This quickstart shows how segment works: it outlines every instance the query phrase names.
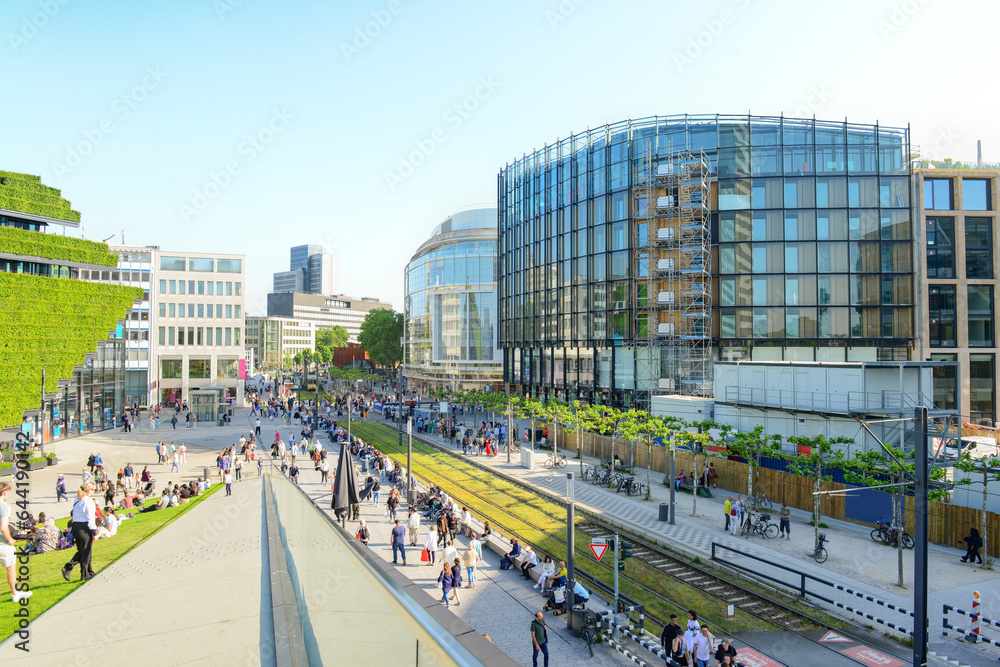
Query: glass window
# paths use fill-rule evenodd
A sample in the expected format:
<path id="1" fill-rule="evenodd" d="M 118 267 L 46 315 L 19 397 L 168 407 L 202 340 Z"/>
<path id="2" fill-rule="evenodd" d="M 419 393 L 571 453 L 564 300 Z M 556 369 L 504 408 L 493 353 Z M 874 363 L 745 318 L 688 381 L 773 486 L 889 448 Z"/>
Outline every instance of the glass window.
<path id="1" fill-rule="evenodd" d="M 236 282 L 234 283 L 235 289 L 235 296 L 241 296 L 241 282 Z"/>
<path id="2" fill-rule="evenodd" d="M 846 178 L 842 177 L 818 177 L 816 180 L 816 206 L 820 208 L 841 208 L 847 206 L 847 195 Z"/>
<path id="3" fill-rule="evenodd" d="M 175 313 L 176 304 L 172 303 L 171 303 L 169 304 L 168 305 L 168 309 L 169 317 L 176 317 L 176 311 Z"/>
<path id="4" fill-rule="evenodd" d="M 165 345 L 165 327 L 158 327 L 158 345 Z"/>
<path id="5" fill-rule="evenodd" d="M 983 211 L 991 209 L 989 186 L 989 180 L 985 179 L 962 179 L 963 197 L 963 210 L 972 210 Z"/>
<path id="6" fill-rule="evenodd" d="M 929 306 L 928 310 L 929 326 L 929 343 L 931 347 L 956 347 L 956 312 L 955 305 L 956 289 L 954 285 L 930 285 L 928 292 Z"/>
<path id="7" fill-rule="evenodd" d="M 214 304 L 210 303 L 206 305 L 206 317 L 209 318 L 213 318 L 214 316 Z"/>
<path id="8" fill-rule="evenodd" d="M 225 346 L 232 346 L 232 329 L 228 327 L 224 328 L 225 336 Z"/>
<path id="9" fill-rule="evenodd" d="M 228 320 L 232 318 L 232 306 L 228 303 L 225 307 L 225 316 Z"/>
<path id="10" fill-rule="evenodd" d="M 627 233 L 627 222 L 617 222 L 611 225 L 611 250 L 621 250 L 629 248 L 629 241 Z"/>
<path id="11" fill-rule="evenodd" d="M 187 282 L 187 284 L 188 294 L 193 295 L 195 294 L 195 281 L 191 280 Z"/>
<path id="12" fill-rule="evenodd" d="M 994 347 L 993 285 L 968 285 L 968 319 L 969 347 Z"/>
<path id="13" fill-rule="evenodd" d="M 925 178 L 923 183 L 924 187 L 924 208 L 927 210 L 953 210 L 952 197 L 952 180 L 948 178 Z"/>
<path id="14" fill-rule="evenodd" d="M 751 183 L 750 179 L 739 179 L 737 180 L 720 180 L 718 187 L 718 204 L 720 210 L 748 209 L 751 205 Z"/>
<path id="15" fill-rule="evenodd" d="M 934 404 L 936 408 L 946 410 L 958 410 L 961 406 L 957 403 L 958 387 L 958 369 L 956 365 L 939 365 L 934 367 L 933 374 L 934 398 Z M 931 354 L 931 361 L 953 362 L 957 361 L 957 354 Z"/>
<path id="16" fill-rule="evenodd" d="M 175 294 L 176 292 L 176 281 L 170 279 L 169 284 L 169 288 L 168 293 L 171 294 Z M 181 281 L 181 285 L 185 284 L 183 283 L 185 282 Z"/>
<path id="17" fill-rule="evenodd" d="M 213 328 L 209 326 L 206 330 L 206 346 L 213 346 Z"/>
<path id="18" fill-rule="evenodd" d="M 188 374 L 190 379 L 203 379 L 210 378 L 210 373 L 211 359 L 189 359 L 188 366 Z"/>
<path id="19" fill-rule="evenodd" d="M 629 253 L 626 251 L 622 251 L 618 252 L 612 253 L 612 258 L 611 279 L 620 279 L 628 277 Z"/>
<path id="20" fill-rule="evenodd" d="M 804 178 L 800 179 L 785 179 L 784 186 L 784 208 L 810 208 L 815 206 L 815 187 L 813 179 L 809 178 Z"/>
<path id="21" fill-rule="evenodd" d="M 228 296 L 232 296 L 233 292 L 233 283 L 231 282 L 227 282 L 225 283 L 226 287 L 226 295 Z"/>
<path id="22" fill-rule="evenodd" d="M 195 306 L 196 305 L 192 303 L 188 303 L 190 304 L 187 304 L 187 317 L 190 318 L 194 318 Z"/>
<path id="23" fill-rule="evenodd" d="M 197 284 L 198 291 L 197 292 L 198 295 L 204 295 L 205 293 L 205 282 L 203 281 L 198 281 Z"/>
<path id="24" fill-rule="evenodd" d="M 167 327 L 168 339 L 168 345 L 175 345 L 175 327 Z"/>
<path id="25" fill-rule="evenodd" d="M 848 205 L 853 208 L 857 208 L 878 207 L 878 182 L 876 178 L 854 177 L 848 178 Z"/>
<path id="26" fill-rule="evenodd" d="M 186 263 L 185 258 L 181 257 L 174 257 L 162 255 L 160 257 L 160 270 L 184 271 Z"/>
<path id="27" fill-rule="evenodd" d="M 976 218 L 966 217 L 965 222 L 966 260 L 966 277 L 972 279 L 991 279 L 993 275 L 992 244 L 992 218 Z"/>
<path id="28" fill-rule="evenodd" d="M 994 424 L 995 414 L 995 358 L 993 354 L 971 354 L 970 359 L 970 411 L 973 422 L 990 425 Z"/>
<path id="29" fill-rule="evenodd" d="M 215 335 L 216 345 L 222 345 L 223 338 L 222 329 L 221 327 L 215 327 Z"/>
<path id="30" fill-rule="evenodd" d="M 215 261 L 213 258 L 189 258 L 188 264 L 190 271 L 209 272 L 213 272 Z"/>
<path id="31" fill-rule="evenodd" d="M 197 304 L 197 316 L 200 318 L 204 318 L 204 304 Z"/>
<path id="32" fill-rule="evenodd" d="M 242 273 L 242 260 L 238 259 L 217 259 L 217 272 L 234 273 Z"/>
<path id="33" fill-rule="evenodd" d="M 783 183 L 782 179 L 762 179 L 758 178 L 753 180 L 752 189 L 752 198 L 753 208 L 759 209 L 766 208 L 782 208 L 783 204 Z M 731 208 L 748 208 L 748 206 L 735 206 Z"/>
<path id="34" fill-rule="evenodd" d="M 206 290 L 207 295 L 211 295 L 214 296 L 214 284 L 211 280 L 207 284 L 207 292 Z"/>
<path id="35" fill-rule="evenodd" d="M 926 239 L 927 251 L 927 269 L 929 278 L 955 278 L 954 241 L 954 217 L 927 217 L 927 235 Z"/>
<path id="36" fill-rule="evenodd" d="M 167 289 L 167 281 L 165 280 L 159 280 L 159 288 L 158 293 L 161 294 L 165 294 Z"/>
<path id="37" fill-rule="evenodd" d="M 166 317 L 167 311 L 167 307 L 166 309 L 167 304 L 163 303 L 160 303 L 158 307 L 158 313 L 160 317 Z"/>
<path id="38" fill-rule="evenodd" d="M 178 359 L 161 359 L 161 378 L 166 379 L 180 379 L 182 376 L 182 360 Z"/>

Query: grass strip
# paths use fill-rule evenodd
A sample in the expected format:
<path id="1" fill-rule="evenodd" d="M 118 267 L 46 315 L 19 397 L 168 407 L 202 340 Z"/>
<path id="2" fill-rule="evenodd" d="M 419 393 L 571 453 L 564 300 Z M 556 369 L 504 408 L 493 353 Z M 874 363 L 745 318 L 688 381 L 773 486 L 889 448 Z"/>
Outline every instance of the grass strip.
<path id="1" fill-rule="evenodd" d="M 95 541 L 92 552 L 92 565 L 95 573 L 99 573 L 223 487 L 223 484 L 215 484 L 209 489 L 182 506 L 138 514 L 121 524 L 114 537 Z M 72 548 L 30 556 L 30 588 L 33 592 L 29 605 L 32 621 L 85 583 L 78 580 L 79 568 L 74 569 L 73 581 L 67 582 L 63 579 L 60 571 L 64 564 L 77 552 Z M 12 614 L 14 606 L 6 594 L 0 602 L 0 641 L 7 640 L 18 628 L 18 623 Z M 156 504 L 157 498 L 150 500 L 148 504 Z M 65 526 L 66 519 L 60 519 L 59 523 Z"/>

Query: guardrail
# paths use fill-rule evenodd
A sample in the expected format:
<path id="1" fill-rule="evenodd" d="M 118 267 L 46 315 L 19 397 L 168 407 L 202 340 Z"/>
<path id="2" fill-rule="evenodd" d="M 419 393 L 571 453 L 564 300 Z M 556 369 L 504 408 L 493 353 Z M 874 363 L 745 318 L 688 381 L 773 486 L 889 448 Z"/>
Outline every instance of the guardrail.
<path id="1" fill-rule="evenodd" d="M 913 616 L 913 612 L 870 595 L 801 571 L 717 542 L 712 542 L 711 559 L 747 573 L 755 578 L 762 578 L 798 592 L 801 597 L 810 596 L 902 633 L 912 635 L 912 629 L 878 617 L 864 610 L 858 609 L 810 588 L 809 582 L 821 585 L 827 588 L 840 591 L 903 615 L 909 621 Z M 728 551 L 764 564 L 772 568 L 793 574 L 798 580 L 797 585 L 785 579 L 767 574 L 719 556 L 718 551 Z"/>
<path id="2" fill-rule="evenodd" d="M 641 634 L 633 632 L 632 626 L 622 626 L 614 622 L 610 612 L 603 612 L 597 616 L 597 628 L 607 630 L 609 634 L 617 629 L 619 636 L 623 636 L 648 651 L 661 660 L 669 667 L 682 667 L 682 665 L 671 658 L 669 652 L 663 649 L 657 641 Z M 606 636 L 603 641 L 637 665 L 653 667 L 653 663 L 648 662 L 619 643 L 614 640 L 613 636 Z M 737 659 L 735 667 L 748 667 Z"/>
<path id="3" fill-rule="evenodd" d="M 942 621 L 943 625 L 943 635 L 948 636 L 950 630 L 961 634 L 968 641 L 975 643 L 986 643 L 995 646 L 1000 647 L 1000 641 L 993 640 L 982 636 L 979 632 L 973 629 L 968 630 L 952 625 L 948 619 L 948 614 L 952 611 L 961 616 L 965 616 L 971 619 L 974 625 L 977 621 L 981 624 L 985 624 L 996 628 L 1000 628 L 1000 622 L 983 617 L 979 612 L 967 612 L 950 605 L 944 604 Z"/>

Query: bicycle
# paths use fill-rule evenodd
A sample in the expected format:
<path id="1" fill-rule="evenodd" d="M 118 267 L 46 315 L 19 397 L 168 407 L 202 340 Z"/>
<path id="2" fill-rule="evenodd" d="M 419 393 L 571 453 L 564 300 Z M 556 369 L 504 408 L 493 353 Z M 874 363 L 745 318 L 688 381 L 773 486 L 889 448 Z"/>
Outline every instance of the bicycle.
<path id="1" fill-rule="evenodd" d="M 896 545 L 898 537 L 898 530 L 899 529 L 879 519 L 876 523 L 876 528 L 871 531 L 871 536 L 874 541 L 891 545 Z M 913 549 L 915 545 L 915 541 L 909 533 L 903 530 L 902 537 L 902 546 L 906 549 Z"/>
<path id="2" fill-rule="evenodd" d="M 634 477 L 630 477 L 623 485 L 623 489 L 629 497 L 630 496 L 645 493 L 646 485 L 637 481 Z"/>
<path id="3" fill-rule="evenodd" d="M 597 629 L 596 620 L 596 616 L 588 611 L 585 615 L 585 623 L 582 629 L 582 635 L 593 658 L 593 646 L 596 636 Z"/>
<path id="4" fill-rule="evenodd" d="M 826 561 L 828 557 L 828 553 L 824 545 L 827 541 L 826 535 L 820 532 L 818 540 L 818 543 L 812 555 L 812 556 L 817 563 L 822 563 Z"/>
<path id="5" fill-rule="evenodd" d="M 504 452 L 520 453 L 520 447 L 519 442 L 515 441 L 512 443 L 508 443 L 504 445 Z"/>
<path id="6" fill-rule="evenodd" d="M 542 464 L 544 467 L 555 468 L 565 468 L 568 462 L 564 455 L 555 455 L 550 453 L 543 461 Z"/>
<path id="7" fill-rule="evenodd" d="M 773 508 L 772 502 L 766 497 L 766 492 L 763 492 L 757 495 L 752 495 L 748 496 L 748 502 L 753 509 L 760 509 L 768 511 L 772 510 Z"/>

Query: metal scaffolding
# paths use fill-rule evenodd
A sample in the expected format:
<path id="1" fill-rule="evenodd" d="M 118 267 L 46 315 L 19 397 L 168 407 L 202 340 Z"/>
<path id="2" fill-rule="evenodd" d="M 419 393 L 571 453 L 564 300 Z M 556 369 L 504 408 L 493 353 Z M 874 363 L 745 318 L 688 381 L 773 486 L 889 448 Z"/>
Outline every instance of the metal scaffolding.
<path id="1" fill-rule="evenodd" d="M 646 408 L 653 392 L 698 396 L 712 396 L 712 357 L 711 318 L 712 296 L 710 214 L 710 164 L 702 151 L 668 149 L 665 157 L 658 157 L 650 144 L 636 171 L 633 190 L 635 221 L 633 228 L 633 291 L 635 302 L 635 333 L 631 347 L 635 349 L 637 403 Z"/>

